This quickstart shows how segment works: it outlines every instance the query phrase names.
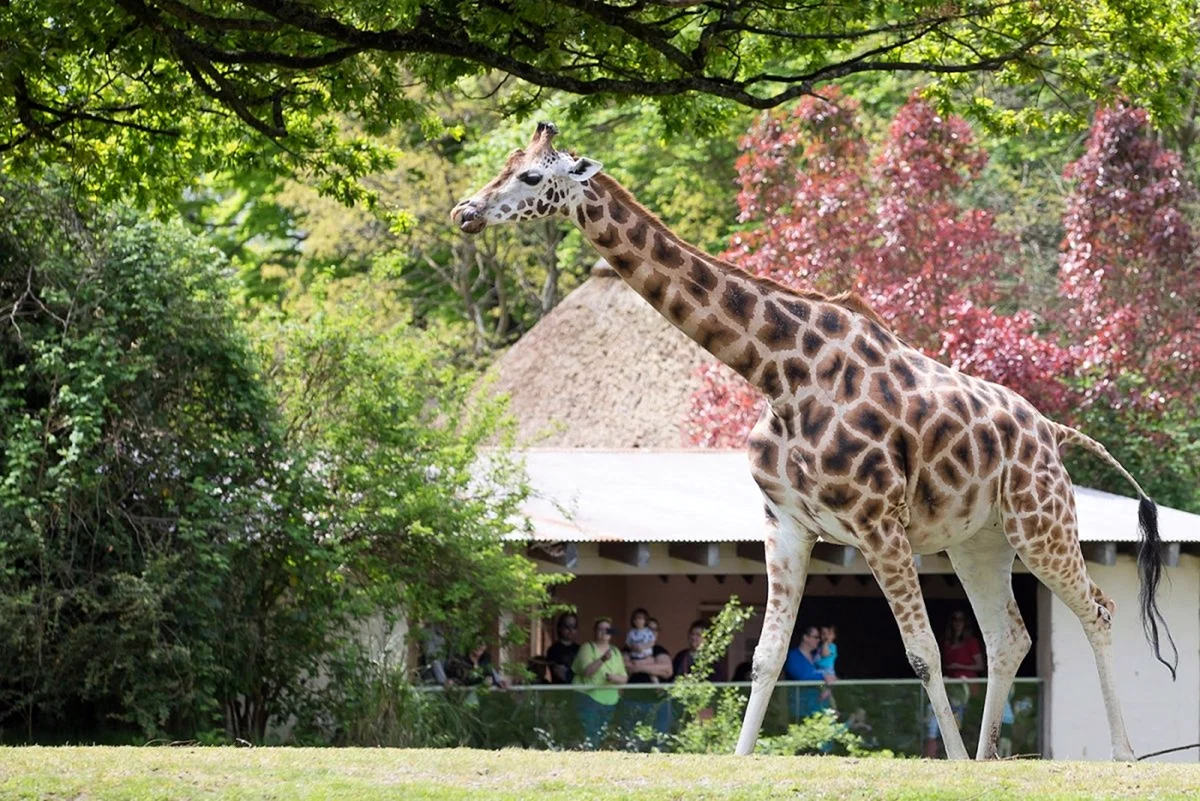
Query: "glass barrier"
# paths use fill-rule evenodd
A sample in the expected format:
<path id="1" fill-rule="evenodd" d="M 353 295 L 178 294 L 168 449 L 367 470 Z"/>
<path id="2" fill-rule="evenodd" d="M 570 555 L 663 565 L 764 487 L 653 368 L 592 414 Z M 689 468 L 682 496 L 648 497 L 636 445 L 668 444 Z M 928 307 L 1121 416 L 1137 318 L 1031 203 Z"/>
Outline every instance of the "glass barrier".
<path id="1" fill-rule="evenodd" d="M 458 745 L 492 749 L 506 747 L 565 749 L 648 750 L 654 745 L 643 736 L 649 730 L 667 735 L 679 731 L 682 709 L 668 696 L 668 685 L 634 685 L 597 687 L 530 685 L 506 689 L 419 687 L 426 724 L 447 729 L 427 733 L 428 744 Z M 908 680 L 839 680 L 825 699 L 821 683 L 780 681 L 773 692 L 760 736 L 782 735 L 788 726 L 825 707 L 834 709 L 842 725 L 861 737 L 868 750 L 888 749 L 898 755 L 921 756 L 929 746 L 941 754 L 940 739 L 924 689 L 916 679 Z M 1042 682 L 1038 679 L 1017 679 L 1005 706 L 1000 735 L 1001 756 L 1037 756 L 1041 753 Z M 969 753 L 973 755 L 978 739 L 987 680 L 947 680 L 947 689 Z M 748 697 L 749 683 L 716 683 L 715 687 L 733 687 Z"/>

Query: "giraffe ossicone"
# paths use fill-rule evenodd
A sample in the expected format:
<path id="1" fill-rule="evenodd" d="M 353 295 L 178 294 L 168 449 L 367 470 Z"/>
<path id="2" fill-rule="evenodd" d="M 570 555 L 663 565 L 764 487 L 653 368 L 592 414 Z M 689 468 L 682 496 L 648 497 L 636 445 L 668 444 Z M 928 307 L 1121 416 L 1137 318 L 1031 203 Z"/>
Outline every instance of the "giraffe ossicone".
<path id="1" fill-rule="evenodd" d="M 555 149 L 556 126 L 540 122 L 527 148 L 512 152 L 493 181 L 454 207 L 450 217 L 466 234 L 478 233 L 488 225 L 562 215 L 570 218 L 619 275 L 671 323 L 758 388 L 768 401 L 749 439 L 750 468 L 766 504 L 767 603 L 762 636 L 755 652 L 753 686 L 736 752 L 751 753 L 794 626 L 814 543 L 821 539 L 858 548 L 892 609 L 909 657 L 927 692 L 950 758 L 967 757 L 944 686 L 939 648 L 928 618 L 913 556 L 945 550 L 964 587 L 984 637 L 989 677 L 977 758 L 995 757 L 1001 713 L 1013 680 L 1031 642 L 1012 593 L 1011 573 L 1016 556 L 1078 616 L 1095 654 L 1115 759 L 1133 759 L 1118 700 L 1112 658 L 1112 600 L 1089 579 L 1081 551 L 1072 488 L 1059 452 L 1064 444 L 1077 444 L 1099 454 L 1138 489 L 1142 547 L 1138 557 L 1144 592 L 1140 609 L 1154 654 L 1174 672 L 1174 664 L 1161 656 L 1159 629 L 1174 649 L 1154 596 L 1163 569 L 1154 505 L 1103 446 L 1079 432 L 1046 419 L 1019 393 L 958 372 L 909 347 L 857 296 L 798 291 L 758 278 L 683 241 L 592 160 Z"/>

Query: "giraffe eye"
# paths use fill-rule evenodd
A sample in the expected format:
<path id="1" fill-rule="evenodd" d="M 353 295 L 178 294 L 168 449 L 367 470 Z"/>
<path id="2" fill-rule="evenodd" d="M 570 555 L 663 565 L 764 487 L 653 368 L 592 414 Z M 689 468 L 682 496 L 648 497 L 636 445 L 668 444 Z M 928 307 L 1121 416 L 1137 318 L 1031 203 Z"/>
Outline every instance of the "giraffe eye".
<path id="1" fill-rule="evenodd" d="M 536 186 L 542 179 L 542 174 L 535 171 L 527 171 L 518 175 L 518 180 L 530 186 Z"/>

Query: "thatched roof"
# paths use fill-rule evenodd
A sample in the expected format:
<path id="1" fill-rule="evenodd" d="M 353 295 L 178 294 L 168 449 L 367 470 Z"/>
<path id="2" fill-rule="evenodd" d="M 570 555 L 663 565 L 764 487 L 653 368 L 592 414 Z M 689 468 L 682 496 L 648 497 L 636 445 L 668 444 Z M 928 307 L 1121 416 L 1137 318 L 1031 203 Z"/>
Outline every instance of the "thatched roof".
<path id="1" fill-rule="evenodd" d="M 628 448 L 676 448 L 686 446 L 680 427 L 690 396 L 700 385 L 695 369 L 711 357 L 669 323 L 603 263 L 592 270 L 592 276 L 508 350 L 488 372 L 495 381 L 491 391 L 510 395 L 510 409 L 518 420 L 522 444 L 549 447 Z"/>

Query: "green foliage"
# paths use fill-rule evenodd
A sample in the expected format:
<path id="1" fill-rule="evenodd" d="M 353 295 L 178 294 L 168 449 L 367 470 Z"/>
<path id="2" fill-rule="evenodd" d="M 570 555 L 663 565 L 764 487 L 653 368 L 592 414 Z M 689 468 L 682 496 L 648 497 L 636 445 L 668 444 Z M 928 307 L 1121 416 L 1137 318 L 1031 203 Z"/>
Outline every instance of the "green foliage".
<path id="1" fill-rule="evenodd" d="M 317 707 L 301 717 L 292 736 L 297 742 L 324 745 L 405 748 L 433 748 L 462 747 L 479 742 L 480 725 L 478 703 L 468 705 L 465 692 L 438 693 L 420 689 L 412 684 L 407 666 L 393 654 L 385 653 L 366 658 L 356 651 L 341 654 L 331 654 L 324 665 L 328 684 Z"/>
<path id="2" fill-rule="evenodd" d="M 5 42 L 0 97 L 4 170 L 38 176 L 48 165 L 65 164 L 86 195 L 111 199 L 129 194 L 138 206 L 174 201 L 200 174 L 252 169 L 282 174 L 307 173 L 323 195 L 372 207 L 378 196 L 359 180 L 388 168 L 396 154 L 373 138 L 399 125 L 412 124 L 431 139 L 446 129 L 436 109 L 461 81 L 495 73 L 520 80 L 506 108 L 521 117 L 537 106 L 542 90 L 568 91 L 579 114 L 607 103 L 649 98 L 670 133 L 705 137 L 726 127 L 739 108 L 771 108 L 853 75 L 924 74 L 934 81 L 930 95 L 1008 132 L 1053 125 L 1088 112 L 1091 103 L 1046 109 L 1047 99 L 1123 95 L 1168 120 L 1186 103 L 1184 72 L 1195 56 L 1192 4 L 1105 0 L 1050 5 L 1027 1 L 947 7 L 941 0 L 904 3 L 820 3 L 802 13 L 775 2 L 606 4 L 528 0 L 500 5 L 471 2 L 340 3 L 132 0 L 109 4 L 20 0 L 0 5 L 0 41 Z M 1015 87 L 1030 88 L 1020 103 L 1001 95 Z"/>
<path id="3" fill-rule="evenodd" d="M 1079 410 L 1078 428 L 1105 445 L 1106 449 L 1134 476 L 1142 487 L 1158 504 L 1200 514 L 1200 418 L 1196 416 L 1194 399 L 1163 400 L 1150 408 L 1130 403 L 1119 406 L 1106 398 L 1101 398 Z M 1085 449 L 1075 448 L 1067 452 L 1067 465 L 1075 484 L 1124 495 L 1133 495 L 1132 487 L 1106 463 Z M 1115 397 L 1129 397 L 1144 391 L 1145 382 L 1135 374 L 1125 373 L 1119 379 Z"/>
<path id="4" fill-rule="evenodd" d="M 866 747 L 861 736 L 848 730 L 845 724 L 840 721 L 837 712 L 831 709 L 825 709 L 814 713 L 799 723 L 790 725 L 785 733 L 777 736 L 760 738 L 757 751 L 768 755 L 791 756 L 802 754 L 842 753 L 852 756 L 894 757 L 891 751 L 872 751 Z"/>
<path id="5" fill-rule="evenodd" d="M 306 316 L 262 316 L 255 328 L 271 359 L 270 380 L 281 401 L 290 438 L 307 449 L 310 467 L 327 491 L 320 508 L 310 508 L 310 526 L 322 528 L 354 557 L 340 573 L 361 584 L 374 608 L 397 602 L 411 619 L 442 625 L 458 639 L 450 644 L 456 652 L 479 641 L 487 621 L 505 610 L 529 613 L 546 601 L 545 588 L 558 579 L 538 573 L 532 561 L 507 554 L 502 537 L 511 531 L 526 490 L 520 483 L 520 465 L 501 447 L 511 442 L 511 426 L 504 422 L 501 401 L 471 395 L 475 377 L 456 368 L 452 350 L 432 331 L 420 331 L 373 302 L 386 296 L 364 292 L 326 293 L 327 285 L 317 284 L 312 294 L 318 304 Z M 369 281 L 377 287 L 384 283 L 377 275 Z M 500 446 L 480 453 L 489 442 Z"/>
<path id="6" fill-rule="evenodd" d="M 375 212 L 324 198 L 304 180 L 280 181 L 263 172 L 238 171 L 211 178 L 181 206 L 188 222 L 215 241 L 238 268 L 245 287 L 243 298 L 251 310 L 267 307 L 308 310 L 314 302 L 305 296 L 315 284 L 343 281 L 362 289 L 361 277 L 371 273 L 388 278 L 389 291 L 410 310 L 415 327 L 453 326 L 471 332 L 463 347 L 480 356 L 513 343 L 585 279 L 596 255 L 570 223 L 552 219 L 534 225 L 493 227 L 470 240 L 449 223 L 448 212 L 455 202 L 489 179 L 498 159 L 527 142 L 532 128 L 527 122 L 500 118 L 497 107 L 516 92 L 483 80 L 473 83 L 481 94 L 495 88 L 499 98 L 457 99 L 438 108 L 446 134 L 427 140 L 415 125 L 400 126 L 385 137 L 397 152 L 395 167 L 369 179 L 380 204 Z M 654 106 L 647 102 L 618 107 L 606 102 L 574 116 L 566 95 L 548 92 L 539 101 L 537 116 L 560 120 L 570 148 L 602 158 L 608 170 L 637 191 L 643 202 L 669 216 L 673 226 L 691 241 L 717 249 L 735 224 L 732 140 L 719 137 L 671 142 Z"/>
<path id="7" fill-rule="evenodd" d="M 669 736 L 670 750 L 682 753 L 732 753 L 739 733 L 746 700 L 736 688 L 716 688 L 709 679 L 715 664 L 727 651 L 734 636 L 753 615 L 753 608 L 742 606 L 737 596 L 731 596 L 728 602 L 710 622 L 697 653 L 691 670 L 685 675 L 677 677 L 668 690 L 669 696 L 680 706 L 683 723 L 677 734 Z"/>
<path id="8" fill-rule="evenodd" d="M 125 209 L 82 215 L 63 203 L 57 189 L 2 186 L 0 213 L 0 530 L 0 721 L 17 715 L 26 738 L 54 731 L 90 736 L 116 721 L 127 735 L 262 739 L 269 719 L 294 714 L 302 731 L 318 732 L 346 699 L 323 678 L 375 658 L 359 634 L 366 621 L 395 622 L 399 617 L 443 623 L 458 649 L 481 638 L 487 621 L 506 611 L 528 613 L 545 603 L 549 578 L 504 548 L 524 492 L 519 467 L 500 449 L 481 452 L 481 444 L 505 441 L 499 405 L 469 400 L 470 378 L 452 368 L 446 345 L 400 321 L 382 293 L 319 290 L 308 314 L 258 319 L 258 353 L 233 315 L 231 274 L 218 253 L 177 225 L 147 222 Z"/>
<path id="9" fill-rule="evenodd" d="M 277 517 L 268 509 L 278 445 L 273 404 L 256 380 L 254 362 L 225 301 L 229 283 L 212 251 L 176 225 L 149 224 L 122 210 L 96 215 L 90 223 L 61 201 L 52 187 L 26 188 L 0 186 L 0 362 L 0 531 L 0 718 L 20 714 L 28 732 L 36 723 L 70 713 L 76 720 L 112 718 L 150 734 L 169 728 L 206 729 L 220 719 L 219 689 L 228 678 L 221 632 L 211 624 L 230 614 L 228 583 L 238 553 L 271 530 Z"/>

